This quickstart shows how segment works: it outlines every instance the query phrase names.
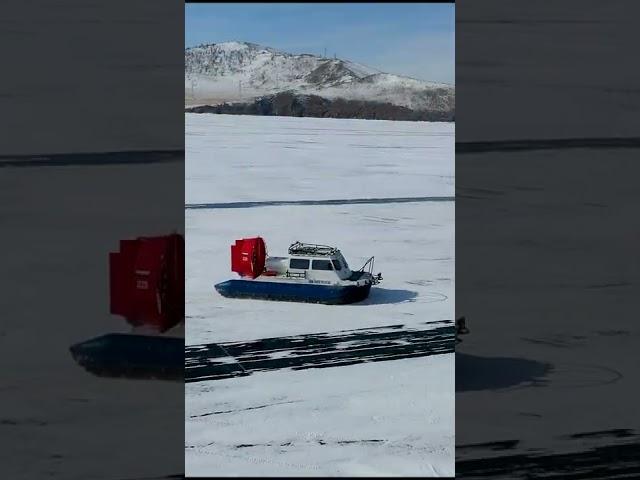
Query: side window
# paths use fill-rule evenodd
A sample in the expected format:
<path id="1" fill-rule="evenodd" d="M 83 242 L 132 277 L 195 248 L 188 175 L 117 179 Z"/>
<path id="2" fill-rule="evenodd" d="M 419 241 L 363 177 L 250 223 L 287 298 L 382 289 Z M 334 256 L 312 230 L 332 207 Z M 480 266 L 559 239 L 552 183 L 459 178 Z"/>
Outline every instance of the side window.
<path id="1" fill-rule="evenodd" d="M 342 269 L 342 268 L 341 264 L 339 260 L 335 259 L 336 260 L 332 260 L 332 263 L 336 271 L 338 271 Z"/>
<path id="2" fill-rule="evenodd" d="M 305 259 L 299 259 L 292 258 L 290 261 L 289 268 L 294 269 L 308 269 L 309 267 L 309 260 Z"/>
<path id="3" fill-rule="evenodd" d="M 332 266 L 331 261 L 327 260 L 313 260 L 312 265 L 312 269 L 315 270 L 333 270 Z"/>

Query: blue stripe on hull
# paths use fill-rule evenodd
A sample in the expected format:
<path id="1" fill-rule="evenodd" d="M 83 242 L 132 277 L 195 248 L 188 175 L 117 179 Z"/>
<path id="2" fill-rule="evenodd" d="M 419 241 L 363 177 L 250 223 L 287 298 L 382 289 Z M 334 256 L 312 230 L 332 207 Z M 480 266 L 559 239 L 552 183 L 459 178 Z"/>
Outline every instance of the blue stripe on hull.
<path id="1" fill-rule="evenodd" d="M 335 286 L 307 284 L 300 284 L 269 282 L 245 280 L 229 280 L 215 285 L 215 289 L 223 296 L 233 298 L 246 298 L 270 300 L 330 304 L 346 304 L 361 301 L 368 297 L 372 285 L 354 286 Z"/>

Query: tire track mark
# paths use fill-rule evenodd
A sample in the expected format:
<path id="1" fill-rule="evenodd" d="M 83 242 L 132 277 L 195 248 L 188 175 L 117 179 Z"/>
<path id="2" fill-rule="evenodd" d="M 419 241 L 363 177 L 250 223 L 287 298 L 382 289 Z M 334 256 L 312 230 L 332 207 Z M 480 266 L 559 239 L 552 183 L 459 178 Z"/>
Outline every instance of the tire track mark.
<path id="1" fill-rule="evenodd" d="M 376 198 L 336 199 L 312 200 L 303 200 L 261 201 L 233 202 L 221 203 L 205 203 L 185 204 L 185 209 L 222 209 L 245 208 L 252 208 L 270 206 L 321 205 L 340 205 L 363 204 L 413 203 L 428 202 L 455 202 L 455 196 L 428 196 L 426 197 L 398 197 Z"/>
<path id="2" fill-rule="evenodd" d="M 48 154 L 38 155 L 0 155 L 0 168 L 52 167 L 58 167 L 71 166 L 75 167 L 96 166 L 129 165 L 161 163 L 178 162 L 184 161 L 184 150 L 150 150 L 148 151 L 127 151 L 80 153 Z"/>
<path id="3" fill-rule="evenodd" d="M 449 353 L 453 353 L 455 348 L 455 328 L 451 320 L 430 323 L 443 325 L 430 329 L 405 329 L 403 325 L 392 325 L 373 329 L 369 328 L 328 333 L 262 339 L 246 342 L 236 342 L 187 346 L 185 350 L 185 382 L 194 382 L 244 376 L 257 372 L 288 368 L 295 370 L 336 367 L 368 362 L 386 361 Z"/>
<path id="4" fill-rule="evenodd" d="M 600 149 L 623 148 L 640 148 L 640 137 L 607 137 L 605 138 L 576 138 L 554 139 L 529 139 L 494 141 L 456 142 L 455 148 L 456 154 L 496 152 L 508 152 L 542 150 L 559 150 L 581 148 Z"/>

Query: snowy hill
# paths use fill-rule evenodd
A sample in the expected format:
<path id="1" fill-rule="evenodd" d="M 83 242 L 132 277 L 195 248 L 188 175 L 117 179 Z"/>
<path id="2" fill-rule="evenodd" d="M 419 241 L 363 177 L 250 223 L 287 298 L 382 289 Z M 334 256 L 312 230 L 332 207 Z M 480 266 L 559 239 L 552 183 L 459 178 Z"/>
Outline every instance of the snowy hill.
<path id="1" fill-rule="evenodd" d="M 315 94 L 329 99 L 342 98 L 349 100 L 364 100 L 390 103 L 416 110 L 452 111 L 455 107 L 455 88 L 449 85 L 423 81 L 382 72 L 354 62 L 333 58 L 328 58 L 307 54 L 290 54 L 267 47 L 245 42 L 227 42 L 217 44 L 203 45 L 185 49 L 185 97 L 188 104 L 208 103 L 213 104 L 232 101 L 248 101 L 261 96 L 287 91 L 306 94 Z"/>

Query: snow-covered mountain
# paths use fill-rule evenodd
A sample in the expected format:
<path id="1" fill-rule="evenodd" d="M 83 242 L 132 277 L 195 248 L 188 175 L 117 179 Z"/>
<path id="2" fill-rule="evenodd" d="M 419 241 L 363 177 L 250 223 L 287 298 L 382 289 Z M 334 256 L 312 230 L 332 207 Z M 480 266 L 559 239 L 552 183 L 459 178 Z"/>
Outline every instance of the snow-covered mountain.
<path id="1" fill-rule="evenodd" d="M 382 72 L 354 62 L 335 58 L 325 58 L 309 54 L 290 54 L 267 47 L 245 42 L 225 42 L 194 47 L 185 49 L 185 98 L 187 104 L 209 103 L 213 104 L 231 101 L 247 101 L 260 96 L 286 91 L 318 95 L 329 99 L 342 98 L 350 100 L 364 100 L 386 102 L 416 110 L 452 111 L 455 107 L 455 88 L 450 85 L 423 81 Z"/>

